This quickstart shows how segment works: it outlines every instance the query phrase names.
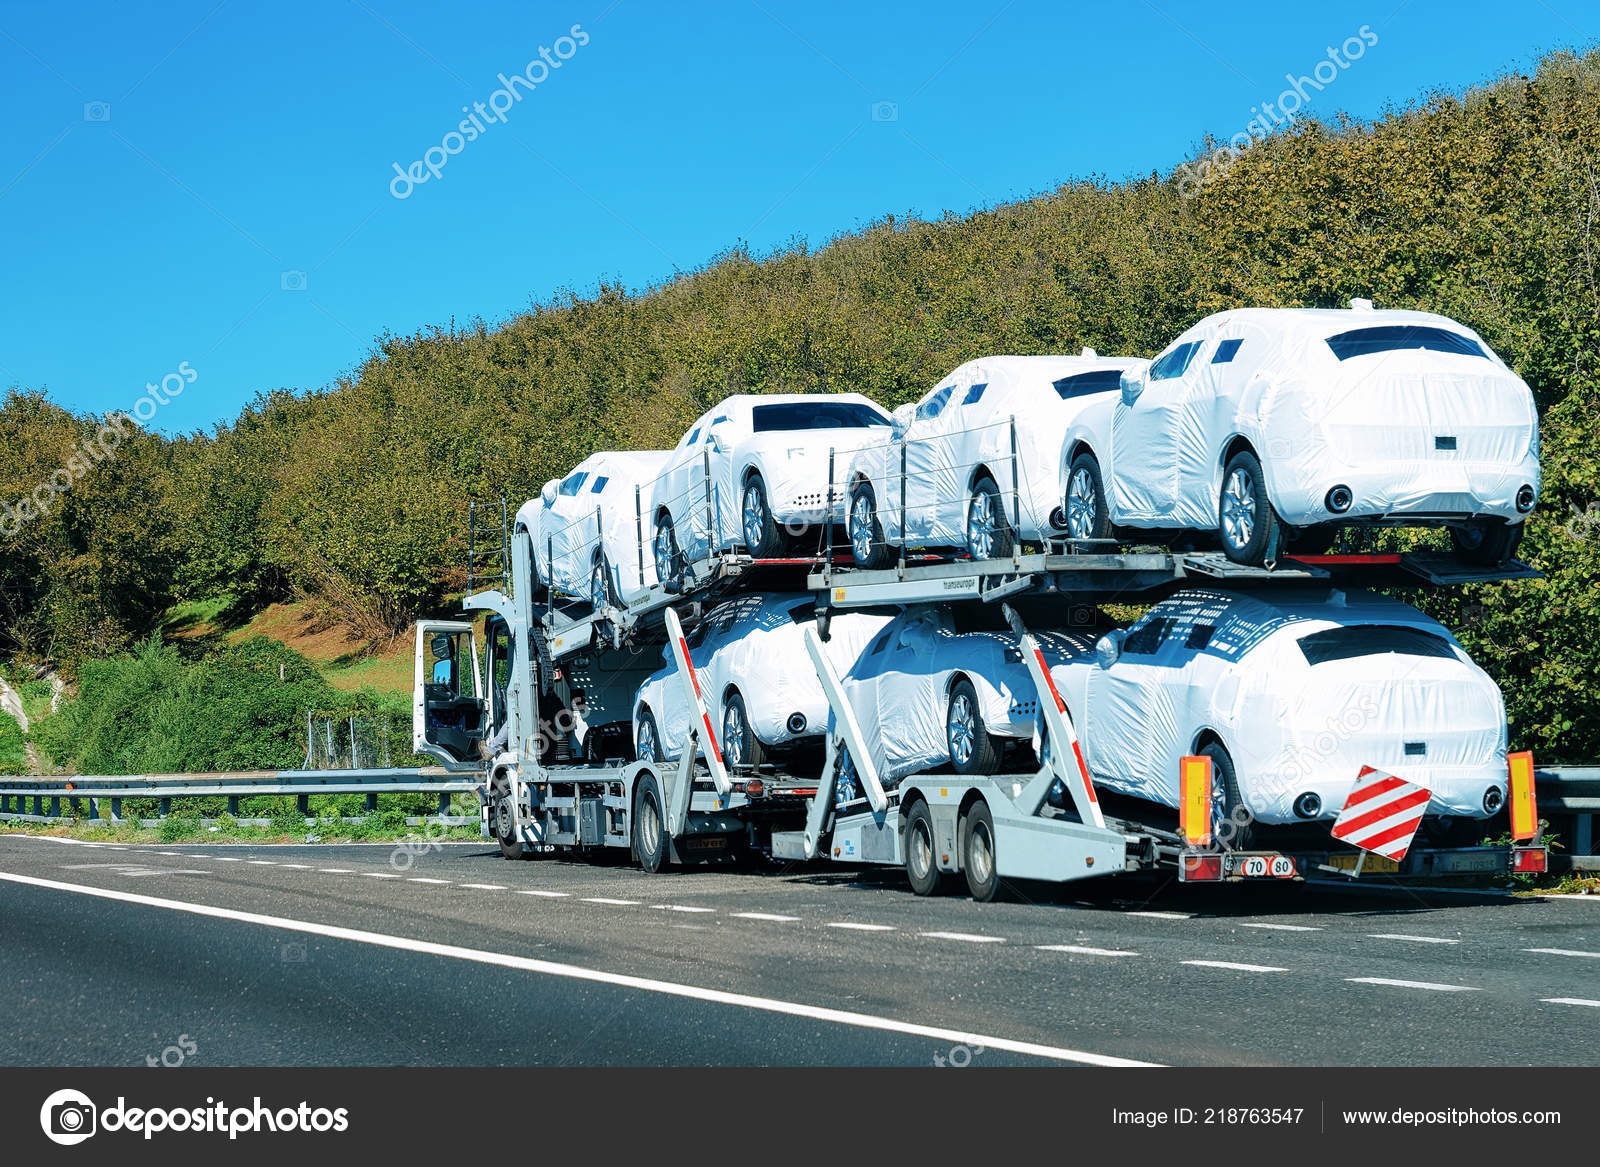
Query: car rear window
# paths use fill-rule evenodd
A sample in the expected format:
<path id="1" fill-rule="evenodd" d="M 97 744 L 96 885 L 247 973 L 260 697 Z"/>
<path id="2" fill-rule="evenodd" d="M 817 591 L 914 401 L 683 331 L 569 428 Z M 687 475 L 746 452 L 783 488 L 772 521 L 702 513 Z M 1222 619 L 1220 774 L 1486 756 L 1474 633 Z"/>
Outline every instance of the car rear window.
<path id="1" fill-rule="evenodd" d="M 1061 399 L 1067 400 L 1102 392 L 1116 391 L 1120 387 L 1122 372 L 1117 369 L 1105 369 L 1072 375 L 1058 379 L 1051 384 Z"/>
<path id="2" fill-rule="evenodd" d="M 804 401 L 753 406 L 752 425 L 754 433 L 887 426 L 891 424 L 887 416 L 870 406 L 857 402 Z"/>
<path id="3" fill-rule="evenodd" d="M 1456 655 L 1450 643 L 1441 636 L 1415 627 L 1383 625 L 1357 625 L 1324 630 L 1300 637 L 1297 643 L 1309 664 L 1314 665 L 1334 661 L 1389 654 L 1455 659 Z"/>
<path id="4" fill-rule="evenodd" d="M 1387 325 L 1351 330 L 1327 338 L 1327 343 L 1338 360 L 1343 361 L 1355 357 L 1391 351 L 1424 350 L 1487 358 L 1487 353 L 1478 343 L 1458 333 L 1442 328 L 1418 325 Z"/>

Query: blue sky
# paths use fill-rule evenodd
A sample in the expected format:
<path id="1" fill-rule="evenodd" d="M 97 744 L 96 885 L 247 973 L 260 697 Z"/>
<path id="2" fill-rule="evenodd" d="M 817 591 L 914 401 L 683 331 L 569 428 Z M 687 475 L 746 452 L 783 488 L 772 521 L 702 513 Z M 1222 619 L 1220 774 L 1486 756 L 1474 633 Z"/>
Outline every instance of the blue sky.
<path id="1" fill-rule="evenodd" d="M 997 0 L 872 5 L 774 0 L 669 5 L 638 0 L 570 0 L 442 6 L 396 0 L 65 5 L 0 1 L 0 256 L 0 386 L 45 387 L 55 401 L 79 411 L 122 409 L 185 361 L 198 376 L 152 423 L 168 433 L 211 428 L 262 390 L 320 388 L 355 368 L 382 334 L 506 317 L 565 289 L 590 292 L 601 278 L 639 288 L 694 268 L 740 241 L 761 253 L 798 236 L 816 244 L 888 212 L 938 216 L 1026 196 L 1077 176 L 1119 178 L 1172 168 L 1210 134 L 1239 133 L 1259 106 L 1365 26 L 1378 38 L 1307 109 L 1370 117 L 1437 87 L 1456 89 L 1535 64 L 1543 52 L 1600 41 L 1600 13 L 1577 0 L 1506 4 L 1387 0 L 1238 9 L 1179 0 L 1091 5 Z M 481 115 L 475 141 L 446 139 L 478 104 L 507 105 L 498 76 L 527 71 L 502 119 Z M 438 174 L 394 198 L 395 164 L 423 175 L 430 149 Z"/>

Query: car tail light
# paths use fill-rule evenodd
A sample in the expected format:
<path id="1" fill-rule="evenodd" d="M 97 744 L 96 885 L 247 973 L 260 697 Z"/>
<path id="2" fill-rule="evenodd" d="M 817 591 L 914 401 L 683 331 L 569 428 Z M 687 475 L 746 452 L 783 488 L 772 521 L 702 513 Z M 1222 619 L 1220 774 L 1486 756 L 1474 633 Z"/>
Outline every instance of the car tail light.
<path id="1" fill-rule="evenodd" d="M 1221 855 L 1213 853 L 1186 853 L 1181 856 L 1180 873 L 1180 882 L 1220 881 L 1223 879 L 1223 859 Z"/>
<path id="2" fill-rule="evenodd" d="M 1545 873 L 1548 869 L 1548 853 L 1546 848 L 1539 846 L 1513 848 L 1511 870 L 1517 873 Z"/>

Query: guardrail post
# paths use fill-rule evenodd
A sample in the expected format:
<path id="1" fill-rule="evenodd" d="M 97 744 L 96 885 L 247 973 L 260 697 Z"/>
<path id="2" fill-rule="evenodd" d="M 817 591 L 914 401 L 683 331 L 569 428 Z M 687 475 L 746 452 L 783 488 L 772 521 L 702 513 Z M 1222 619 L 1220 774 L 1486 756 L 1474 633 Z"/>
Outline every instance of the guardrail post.
<path id="1" fill-rule="evenodd" d="M 310 813 L 309 804 L 309 795 L 302 794 L 296 796 L 298 812 L 303 816 L 309 817 Z"/>
<path id="2" fill-rule="evenodd" d="M 122 818 L 122 799 L 119 797 L 112 797 L 110 801 L 110 816 L 113 821 L 120 821 Z"/>
<path id="3" fill-rule="evenodd" d="M 450 795 L 444 791 L 438 794 L 438 815 L 442 817 L 448 814 L 450 802 Z"/>
<path id="4" fill-rule="evenodd" d="M 370 814 L 377 812 L 377 797 L 376 793 L 367 793 L 365 796 L 365 808 L 367 813 Z"/>
<path id="5" fill-rule="evenodd" d="M 169 815 L 171 811 L 171 797 L 163 797 L 159 799 L 159 810 L 158 812 L 160 817 L 165 817 Z"/>
<path id="6" fill-rule="evenodd" d="M 43 817 L 44 813 L 43 800 L 42 796 L 35 795 L 33 801 L 33 812 L 35 816 Z"/>
<path id="7" fill-rule="evenodd" d="M 227 813 L 232 817 L 237 818 L 239 815 L 239 797 L 235 795 L 231 795 L 227 797 Z"/>
<path id="8" fill-rule="evenodd" d="M 52 796 L 50 802 L 50 817 L 61 818 L 61 799 L 57 796 Z"/>

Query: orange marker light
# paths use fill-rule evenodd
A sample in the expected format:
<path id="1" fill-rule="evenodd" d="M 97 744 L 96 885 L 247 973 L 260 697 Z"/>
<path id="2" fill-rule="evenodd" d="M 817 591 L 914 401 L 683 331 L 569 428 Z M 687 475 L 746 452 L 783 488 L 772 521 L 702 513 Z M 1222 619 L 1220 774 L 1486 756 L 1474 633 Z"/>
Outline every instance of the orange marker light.
<path id="1" fill-rule="evenodd" d="M 1184 756 L 1180 762 L 1180 828 L 1186 843 L 1193 847 L 1206 847 L 1212 842 L 1211 805 L 1212 771 L 1212 759 L 1206 756 Z"/>
<path id="2" fill-rule="evenodd" d="M 1513 841 L 1520 843 L 1534 840 L 1538 833 L 1538 816 L 1536 799 L 1533 757 L 1531 752 L 1523 751 L 1509 754 L 1508 761 L 1510 780 L 1510 831 Z"/>

